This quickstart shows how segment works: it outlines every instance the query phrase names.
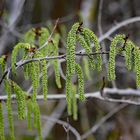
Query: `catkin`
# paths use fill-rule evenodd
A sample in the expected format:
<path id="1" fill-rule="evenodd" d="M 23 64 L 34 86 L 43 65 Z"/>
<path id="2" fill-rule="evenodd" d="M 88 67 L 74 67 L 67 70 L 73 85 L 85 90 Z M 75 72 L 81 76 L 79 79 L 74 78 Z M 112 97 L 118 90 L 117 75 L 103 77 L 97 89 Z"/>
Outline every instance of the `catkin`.
<path id="1" fill-rule="evenodd" d="M 47 64 L 46 60 L 42 60 L 41 62 L 42 70 L 41 68 L 42 74 L 42 86 L 43 90 L 44 100 L 48 99 L 47 98 L 48 88 L 48 81 L 47 68 Z"/>
<path id="2" fill-rule="evenodd" d="M 123 35 L 116 35 L 113 39 L 111 43 L 109 55 L 109 59 L 108 70 L 108 80 L 111 80 L 109 81 L 114 80 L 116 79 L 115 70 L 115 64 L 116 50 L 116 46 L 120 41 L 123 45 L 125 36 Z"/>
<path id="3" fill-rule="evenodd" d="M 2 101 L 0 101 L 0 138 L 1 140 L 5 140 L 4 129 L 4 121 L 3 114 L 2 105 Z"/>
<path id="4" fill-rule="evenodd" d="M 90 29 L 86 28 L 83 28 L 82 31 L 85 36 L 85 34 L 88 35 L 90 38 L 92 42 L 93 40 L 94 44 L 96 53 L 100 53 L 100 48 L 101 50 L 100 46 L 99 41 L 97 37 L 94 33 L 94 31 L 93 33 Z M 102 58 L 100 54 L 99 54 L 95 57 L 97 58 L 96 69 L 99 71 L 103 70 L 102 69 Z M 85 37 L 87 38 L 86 35 Z"/>
<path id="5" fill-rule="evenodd" d="M 27 105 L 27 119 L 28 125 L 28 129 L 32 129 L 32 116 L 33 106 L 32 101 L 33 100 L 29 99 Z"/>
<path id="6" fill-rule="evenodd" d="M 39 84 L 40 78 L 39 76 L 40 72 L 40 65 L 38 61 L 34 61 L 36 62 L 31 62 L 31 69 L 32 73 L 31 74 L 31 78 L 33 86 L 33 93 L 32 97 L 33 101 L 36 101 L 37 92 Z M 38 54 L 39 56 L 41 55 L 37 52 L 36 52 L 33 57 L 34 58 L 38 58 Z"/>
<path id="7" fill-rule="evenodd" d="M 67 53 L 66 51 L 67 55 L 66 57 L 67 63 L 67 68 L 68 74 L 74 74 L 75 72 L 75 51 L 76 41 L 76 37 L 77 31 L 79 27 L 79 23 L 75 23 L 72 27 L 69 33 L 68 32 L 67 43 Z"/>
<path id="8" fill-rule="evenodd" d="M 137 87 L 140 87 L 140 51 L 138 47 L 135 47 L 134 50 L 134 61 L 135 65 L 136 79 L 136 83 Z"/>
<path id="9" fill-rule="evenodd" d="M 84 101 L 85 100 L 84 89 L 84 79 L 82 69 L 80 65 L 78 64 L 74 65 L 76 66 L 76 72 L 78 76 L 78 88 L 79 100 Z"/>
<path id="10" fill-rule="evenodd" d="M 77 104 L 76 91 L 76 85 L 72 85 L 72 104 L 73 118 L 75 120 L 77 120 L 77 113 L 78 115 L 77 110 Z"/>
<path id="11" fill-rule="evenodd" d="M 8 95 L 7 101 L 6 104 L 8 116 L 8 120 L 10 132 L 10 136 L 11 140 L 15 140 L 14 130 L 13 117 L 12 112 L 11 99 L 11 95 L 12 93 L 10 84 L 7 79 L 6 81 L 5 79 L 5 89 Z"/>
<path id="12" fill-rule="evenodd" d="M 18 108 L 18 118 L 21 120 L 25 119 L 26 115 L 26 105 L 25 96 L 25 92 L 13 81 L 11 81 L 11 83 L 15 93 L 16 93 L 17 104 Z"/>
<path id="13" fill-rule="evenodd" d="M 34 29 L 33 28 L 31 29 L 25 33 L 24 37 L 24 41 L 27 43 L 32 44 L 34 44 L 35 36 L 35 32 L 33 31 Z"/>
<path id="14" fill-rule="evenodd" d="M 84 57 L 83 60 L 83 64 L 84 68 L 85 76 L 87 80 L 91 80 L 90 71 L 89 67 L 89 63 L 87 59 L 87 58 Z"/>
<path id="15" fill-rule="evenodd" d="M 5 60 L 6 56 L 4 55 L 0 57 L 0 64 L 2 68 L 2 73 L 4 73 L 5 69 L 5 64 L 6 66 Z"/>
<path id="16" fill-rule="evenodd" d="M 60 75 L 59 68 L 59 63 L 58 59 L 54 59 L 56 60 L 53 60 L 53 64 L 55 72 L 55 80 L 58 87 L 59 88 L 63 87 L 61 85 Z M 54 39 L 54 47 L 53 54 L 54 56 L 58 56 L 59 55 L 58 51 L 58 47 L 60 38 L 59 34 L 55 34 Z"/>
<path id="17" fill-rule="evenodd" d="M 71 88 L 72 90 L 71 83 L 72 85 L 71 81 L 71 77 L 67 74 L 66 75 L 66 96 L 67 106 L 68 114 L 71 115 L 72 115 L 72 108 L 71 103 L 72 105 L 71 96 Z"/>
<path id="18" fill-rule="evenodd" d="M 91 48 L 86 42 L 82 36 L 78 35 L 77 36 L 77 40 L 82 46 L 85 50 L 87 54 L 89 57 L 89 63 L 91 68 L 92 66 L 92 69 L 95 69 L 95 64 L 94 60 L 92 56 L 90 56 L 90 53 L 92 53 L 92 49 Z"/>
<path id="19" fill-rule="evenodd" d="M 38 129 L 39 139 L 40 140 L 42 140 L 42 135 L 41 124 L 40 111 L 38 104 L 36 102 L 32 105 L 34 105 L 34 126 Z"/>
<path id="20" fill-rule="evenodd" d="M 12 59 L 11 57 L 12 61 L 12 71 L 15 75 L 16 71 L 16 59 L 18 52 L 21 48 L 25 49 L 29 49 L 30 47 L 31 46 L 27 43 L 18 43 L 14 48 L 12 52 Z"/>
<path id="21" fill-rule="evenodd" d="M 127 69 L 130 70 L 132 69 L 132 61 L 131 63 L 132 59 L 132 49 L 136 46 L 132 43 L 134 42 L 131 42 L 129 39 L 126 43 L 125 52 L 124 53 L 125 57 L 125 61 Z"/>

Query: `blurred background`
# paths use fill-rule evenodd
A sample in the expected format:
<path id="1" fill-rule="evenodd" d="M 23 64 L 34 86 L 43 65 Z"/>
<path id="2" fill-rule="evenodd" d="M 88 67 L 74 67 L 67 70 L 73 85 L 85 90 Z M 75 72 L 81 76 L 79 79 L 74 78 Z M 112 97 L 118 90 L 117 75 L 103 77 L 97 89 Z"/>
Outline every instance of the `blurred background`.
<path id="1" fill-rule="evenodd" d="M 23 36 L 25 32 L 34 27 L 47 27 L 51 31 L 53 28 L 57 19 L 59 18 L 59 22 L 57 26 L 56 31 L 60 33 L 61 37 L 59 54 L 64 54 L 66 50 L 66 42 L 67 34 L 73 24 L 78 21 L 83 22 L 83 26 L 90 28 L 99 37 L 101 37 L 113 27 L 115 27 L 119 23 L 130 18 L 140 16 L 140 0 L 11 0 L 0 0 L 0 55 L 5 54 L 9 55 L 8 64 L 10 67 L 10 61 L 11 53 L 15 44 L 23 40 Z M 73 118 L 67 115 L 67 108 L 65 100 L 47 100 L 47 102 L 39 101 L 42 118 L 42 131 L 44 140 L 75 140 L 76 138 L 69 128 L 69 124 L 73 126 L 81 136 L 81 139 L 92 140 L 140 140 L 140 111 L 139 106 L 131 105 L 124 105 L 102 101 L 90 98 L 83 102 L 78 102 L 78 120 L 74 122 Z M 116 87 L 121 89 L 132 88 L 136 89 L 135 76 L 134 72 L 128 72 L 124 64 L 124 60 L 121 56 L 117 56 L 116 61 L 116 68 L 117 78 L 115 82 L 111 82 L 105 81 L 105 87 Z M 129 34 L 129 38 L 139 46 L 140 42 L 140 22 L 135 22 L 120 28 L 114 32 L 101 42 L 103 50 L 109 50 L 109 46 L 112 39 L 116 34 L 123 33 L 127 35 Z M 103 72 L 90 71 L 91 79 L 87 81 L 85 78 L 85 93 L 91 92 L 100 91 L 102 84 L 102 76 L 106 79 L 107 65 L 108 57 L 104 57 L 104 67 Z M 38 138 L 36 129 L 28 130 L 26 121 L 18 121 L 16 113 L 15 113 L 14 114 L 15 133 L 17 140 L 37 140 Z M 48 68 L 49 76 L 49 94 L 65 94 L 65 80 L 61 76 L 62 88 L 58 89 L 55 83 L 54 72 L 51 66 Z M 31 82 L 24 79 L 22 70 L 18 69 L 17 75 L 14 79 L 25 91 L 30 91 Z M 7 140 L 9 140 L 9 134 L 8 129 L 7 118 L 5 115 L 5 131 L 7 136 Z M 65 62 L 61 64 L 61 70 L 65 76 Z M 5 94 L 1 85 L 0 94 Z M 94 129 L 92 133 L 87 134 L 93 126 Z M 16 111 L 16 105 L 14 102 L 13 107 Z M 115 109 L 117 109 L 113 115 L 112 111 Z M 67 123 L 68 126 L 64 125 L 63 121 Z M 62 121 L 59 125 L 58 120 Z M 98 123 L 101 122 L 101 125 Z M 96 125 L 97 128 L 94 127 Z"/>

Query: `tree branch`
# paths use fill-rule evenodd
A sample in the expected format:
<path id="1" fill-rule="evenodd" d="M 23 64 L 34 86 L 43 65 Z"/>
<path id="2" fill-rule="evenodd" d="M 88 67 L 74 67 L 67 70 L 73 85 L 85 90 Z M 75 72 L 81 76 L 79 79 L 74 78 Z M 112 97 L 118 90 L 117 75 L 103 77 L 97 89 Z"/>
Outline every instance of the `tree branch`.
<path id="1" fill-rule="evenodd" d="M 105 101 L 120 103 L 125 103 L 129 104 L 140 105 L 140 91 L 133 89 L 124 89 L 108 88 L 104 88 L 103 93 L 103 97 L 100 92 L 100 91 L 89 93 L 85 93 L 85 97 L 88 98 L 93 98 Z M 66 99 L 66 95 L 64 94 L 49 94 L 47 97 L 48 100 L 55 100 Z M 7 95 L 1 95 L 0 98 L 0 100 L 5 101 L 7 100 Z M 44 99 L 43 95 L 38 95 L 37 98 L 37 100 L 42 100 Z M 16 95 L 14 93 L 11 97 L 12 100 L 15 100 L 16 99 Z M 27 100 L 30 96 L 32 95 L 27 95 Z M 117 96 L 120 98 L 115 98 L 113 97 Z M 78 94 L 76 97 L 79 98 Z M 125 99 L 126 98 L 128 99 Z"/>

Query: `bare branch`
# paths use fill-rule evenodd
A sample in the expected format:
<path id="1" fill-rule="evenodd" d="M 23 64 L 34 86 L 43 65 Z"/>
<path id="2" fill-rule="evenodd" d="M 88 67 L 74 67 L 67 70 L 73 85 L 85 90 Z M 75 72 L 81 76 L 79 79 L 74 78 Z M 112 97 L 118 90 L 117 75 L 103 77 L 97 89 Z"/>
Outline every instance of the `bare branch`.
<path id="1" fill-rule="evenodd" d="M 140 105 L 140 91 L 133 89 L 124 89 L 108 88 L 104 88 L 103 93 L 104 91 L 103 95 L 105 96 L 101 96 L 100 91 L 89 93 L 85 93 L 85 97 L 88 98 L 93 98 L 105 101 L 119 103 L 125 103 L 129 104 Z M 55 100 L 66 99 L 66 95 L 64 94 L 48 94 L 47 99 L 50 100 Z M 7 100 L 7 95 L 2 95 L 1 97 L 0 95 L 0 100 L 5 101 Z M 44 99 L 43 95 L 38 95 L 37 98 L 37 100 L 42 100 Z M 11 97 L 11 99 L 15 100 L 16 99 L 16 95 L 14 93 Z M 121 98 L 117 99 L 112 97 L 111 95 L 115 95 L 114 96 L 118 95 Z M 27 95 L 27 97 L 30 96 L 32 95 Z M 76 97 L 79 98 L 78 94 Z M 127 97 L 127 99 L 123 98 L 126 97 Z"/>
<path id="2" fill-rule="evenodd" d="M 119 105 L 118 107 L 118 105 L 108 113 L 108 114 L 101 118 L 102 119 L 98 122 L 96 123 L 98 124 L 96 124 L 88 131 L 81 136 L 81 138 L 82 140 L 85 139 L 90 135 L 96 132 L 103 124 L 104 123 L 110 118 L 117 113 L 122 109 L 126 107 L 128 105 L 126 104 L 123 104 Z"/>

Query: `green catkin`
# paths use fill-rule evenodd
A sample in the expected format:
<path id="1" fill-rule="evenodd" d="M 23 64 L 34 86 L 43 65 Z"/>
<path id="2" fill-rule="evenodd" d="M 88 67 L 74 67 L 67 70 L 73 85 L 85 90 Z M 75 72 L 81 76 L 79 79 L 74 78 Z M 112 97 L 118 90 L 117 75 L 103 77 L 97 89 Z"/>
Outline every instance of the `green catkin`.
<path id="1" fill-rule="evenodd" d="M 83 64 L 84 68 L 85 76 L 87 80 L 91 80 L 90 72 L 89 67 L 89 63 L 87 59 L 88 58 L 83 57 L 83 62 L 84 66 Z"/>
<path id="2" fill-rule="evenodd" d="M 31 131 L 32 127 L 32 114 L 33 108 L 32 101 L 33 100 L 29 99 L 27 105 L 27 115 L 28 129 L 30 129 Z"/>
<path id="3" fill-rule="evenodd" d="M 76 91 L 76 86 L 74 84 L 72 87 L 72 104 L 73 118 L 75 120 L 77 120 L 77 104 Z"/>
<path id="4" fill-rule="evenodd" d="M 78 35 L 77 36 L 77 40 L 82 46 L 85 50 L 87 54 L 88 54 L 90 58 L 89 59 L 89 63 L 92 68 L 95 69 L 95 63 L 93 59 L 91 59 L 92 57 L 91 58 L 90 53 L 92 53 L 92 49 L 91 48 L 86 42 L 82 36 Z"/>
<path id="5" fill-rule="evenodd" d="M 5 89 L 8 95 L 8 96 L 6 104 L 8 116 L 9 127 L 11 140 L 15 140 L 14 130 L 13 117 L 12 113 L 11 100 L 11 93 L 12 95 L 10 83 L 9 84 L 8 80 L 5 80 Z"/>
<path id="6" fill-rule="evenodd" d="M 59 88 L 63 87 L 61 85 L 60 75 L 59 68 L 59 63 L 58 59 L 54 59 L 56 60 L 53 60 L 53 64 L 55 72 L 55 77 L 56 83 L 58 87 Z M 54 56 L 58 56 L 59 55 L 58 52 L 58 47 L 60 38 L 59 34 L 55 34 L 54 39 L 54 53 L 53 51 L 54 55 Z"/>
<path id="7" fill-rule="evenodd" d="M 76 37 L 77 31 L 79 27 L 79 23 L 75 23 L 72 27 L 69 33 L 68 32 L 67 43 L 67 53 L 66 51 L 67 55 L 66 57 L 67 63 L 67 68 L 68 74 L 74 74 L 75 72 L 75 51 L 76 41 Z"/>
<path id="8" fill-rule="evenodd" d="M 36 101 L 37 92 L 39 84 L 40 78 L 39 76 L 40 72 L 40 65 L 38 61 L 34 61 L 36 62 L 31 62 L 31 68 L 32 74 L 31 72 L 31 77 L 33 88 L 33 93 L 32 97 L 33 101 Z M 37 58 L 38 56 L 37 52 L 36 54 L 34 54 L 33 58 Z"/>
<path id="9" fill-rule="evenodd" d="M 25 119 L 26 115 L 26 105 L 25 96 L 25 92 L 13 81 L 11 81 L 12 86 L 14 91 L 16 95 L 18 110 L 18 118 L 21 120 Z"/>
<path id="10" fill-rule="evenodd" d="M 132 69 L 132 60 L 131 62 L 132 58 L 132 49 L 136 46 L 132 43 L 134 42 L 131 42 L 129 39 L 126 43 L 125 52 L 124 53 L 125 57 L 125 61 L 127 69 L 130 70 Z"/>
<path id="11" fill-rule="evenodd" d="M 24 41 L 27 43 L 32 44 L 34 44 L 35 36 L 35 32 L 33 30 L 35 29 L 33 28 L 31 29 L 25 33 L 24 37 Z"/>
<path id="12" fill-rule="evenodd" d="M 26 43 L 18 43 L 14 48 L 12 52 L 12 59 L 11 57 L 12 61 L 12 71 L 15 75 L 16 71 L 16 58 L 19 51 L 19 50 L 23 48 L 24 49 L 29 49 L 30 48 L 30 44 Z"/>
<path id="13" fill-rule="evenodd" d="M 75 67 L 78 77 L 78 88 L 79 100 L 84 101 L 85 100 L 84 89 L 84 79 L 82 69 L 80 65 L 78 64 L 75 65 L 76 69 Z"/>
<path id="14" fill-rule="evenodd" d="M 40 33 L 41 35 L 39 37 L 39 43 L 38 41 L 40 48 L 43 44 L 44 46 L 44 44 L 47 40 L 49 36 L 49 32 L 47 28 L 41 28 Z"/>
<path id="15" fill-rule="evenodd" d="M 42 60 L 41 62 L 42 70 L 41 68 L 42 74 L 42 86 L 43 90 L 44 100 L 48 99 L 47 98 L 48 88 L 48 81 L 47 68 L 47 64 L 46 60 Z"/>
<path id="16" fill-rule="evenodd" d="M 108 70 L 108 80 L 111 80 L 109 81 L 114 80 L 116 79 L 115 70 L 115 64 L 116 50 L 116 44 L 117 46 L 118 42 L 121 42 L 123 45 L 124 41 L 125 35 L 116 35 L 113 39 L 111 43 L 109 55 L 109 59 Z"/>
<path id="17" fill-rule="evenodd" d="M 92 42 L 93 40 L 95 48 L 96 53 L 100 53 L 100 48 L 101 50 L 100 46 L 99 41 L 97 37 L 94 33 L 94 31 L 93 33 L 90 29 L 86 28 L 83 28 L 82 31 L 83 34 L 85 35 L 85 34 L 89 36 Z M 102 58 L 100 54 L 99 54 L 95 57 L 97 58 L 96 69 L 99 71 L 103 70 L 102 69 Z"/>
<path id="18" fill-rule="evenodd" d="M 35 128 L 39 129 L 38 130 L 39 138 L 39 140 L 42 140 L 42 135 L 41 124 L 40 111 L 38 104 L 35 102 L 34 105 L 34 124 Z"/>
<path id="19" fill-rule="evenodd" d="M 134 61 L 135 65 L 136 79 L 136 83 L 137 87 L 140 87 L 140 51 L 138 47 L 135 47 L 134 50 Z"/>
<path id="20" fill-rule="evenodd" d="M 69 74 L 66 74 L 66 95 L 67 107 L 68 115 L 72 115 L 72 106 L 71 93 L 72 88 L 71 84 L 72 86 L 71 79 L 71 78 Z"/>
<path id="21" fill-rule="evenodd" d="M 28 63 L 23 66 L 24 74 L 25 79 L 28 80 L 30 78 L 31 74 L 31 63 Z M 32 59 L 31 56 L 27 55 L 26 58 L 23 59 L 26 60 Z"/>
<path id="22" fill-rule="evenodd" d="M 2 101 L 0 101 L 0 138 L 1 140 L 5 140 L 4 129 L 4 121 L 3 114 L 2 105 Z"/>
<path id="23" fill-rule="evenodd" d="M 46 43 L 47 39 L 48 39 L 50 34 L 47 28 L 41 28 L 41 33 L 40 31 L 41 34 L 39 38 L 38 44 L 39 42 L 39 47 L 41 47 L 45 44 L 43 43 Z M 45 57 L 48 53 L 48 51 L 47 51 L 49 46 L 48 43 L 47 45 L 43 47 L 40 51 Z"/>
<path id="24" fill-rule="evenodd" d="M 0 64 L 2 68 L 2 73 L 4 73 L 5 69 L 6 62 L 5 64 L 6 61 L 5 60 L 6 56 L 4 55 L 0 57 Z"/>
<path id="25" fill-rule="evenodd" d="M 27 63 L 29 64 L 25 64 L 24 67 L 24 76 L 26 80 L 28 80 L 30 76 L 30 71 L 31 73 L 30 69 L 31 67 L 31 63 Z"/>

